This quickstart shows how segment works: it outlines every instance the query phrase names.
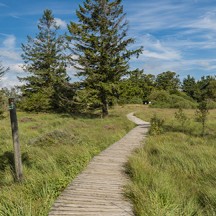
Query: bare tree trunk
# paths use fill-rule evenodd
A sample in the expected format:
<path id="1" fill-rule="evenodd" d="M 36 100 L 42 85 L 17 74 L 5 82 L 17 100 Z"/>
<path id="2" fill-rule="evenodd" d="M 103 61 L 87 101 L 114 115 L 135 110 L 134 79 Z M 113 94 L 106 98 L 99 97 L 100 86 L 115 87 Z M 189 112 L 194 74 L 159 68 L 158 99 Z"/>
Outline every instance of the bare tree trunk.
<path id="1" fill-rule="evenodd" d="M 102 99 L 102 116 L 104 117 L 108 116 L 109 112 L 108 114 L 108 105 L 107 100 L 105 94 Z"/>

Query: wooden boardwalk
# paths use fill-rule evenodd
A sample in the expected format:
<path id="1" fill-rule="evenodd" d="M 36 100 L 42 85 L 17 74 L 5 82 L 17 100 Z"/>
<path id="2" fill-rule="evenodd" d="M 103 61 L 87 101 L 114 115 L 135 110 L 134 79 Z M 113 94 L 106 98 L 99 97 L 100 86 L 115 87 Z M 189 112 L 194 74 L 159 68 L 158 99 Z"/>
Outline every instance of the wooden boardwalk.
<path id="1" fill-rule="evenodd" d="M 49 216 L 53 216 L 57 215 L 62 216 L 72 215 L 81 216 L 127 216 L 134 215 L 131 204 L 123 197 L 123 187 L 127 182 L 127 178 L 124 172 L 124 166 L 129 156 L 135 148 L 139 147 L 141 142 L 144 138 L 148 129 L 149 123 L 141 120 L 137 118 L 131 113 L 126 116 L 132 121 L 135 122 L 138 126 L 131 130 L 128 134 L 95 157 L 93 159 L 87 167 L 63 192 L 56 201 L 51 209 Z"/>

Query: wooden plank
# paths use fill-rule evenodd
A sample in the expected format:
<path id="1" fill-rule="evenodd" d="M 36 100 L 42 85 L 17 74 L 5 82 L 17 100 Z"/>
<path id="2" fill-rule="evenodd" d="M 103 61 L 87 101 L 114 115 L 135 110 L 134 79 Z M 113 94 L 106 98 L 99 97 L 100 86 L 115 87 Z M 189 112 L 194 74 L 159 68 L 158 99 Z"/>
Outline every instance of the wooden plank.
<path id="1" fill-rule="evenodd" d="M 143 121 L 135 117 L 129 113 L 128 118 L 134 121 L 139 125 L 128 133 L 126 136 L 102 152 L 91 161 L 86 170 L 81 173 L 62 193 L 53 205 L 48 216 L 56 216 L 54 215 L 63 216 L 69 215 L 86 216 L 126 216 L 133 215 L 132 205 L 130 203 L 123 195 L 123 188 L 128 180 L 124 172 L 124 166 L 127 161 L 128 156 L 133 152 L 135 148 L 139 147 L 147 132 L 149 123 Z"/>

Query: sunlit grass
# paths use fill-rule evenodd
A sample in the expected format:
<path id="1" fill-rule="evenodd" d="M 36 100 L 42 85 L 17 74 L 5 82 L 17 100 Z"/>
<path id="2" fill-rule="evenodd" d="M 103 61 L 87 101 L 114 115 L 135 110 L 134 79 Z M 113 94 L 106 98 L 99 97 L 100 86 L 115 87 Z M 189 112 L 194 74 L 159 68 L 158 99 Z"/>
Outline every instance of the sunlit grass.
<path id="1" fill-rule="evenodd" d="M 190 110 L 184 111 L 190 120 L 183 130 L 174 117 L 175 110 L 169 109 L 145 109 L 136 115 L 148 121 L 155 112 L 158 117 L 165 119 L 164 134 L 148 137 L 143 148 L 139 149 L 130 159 L 128 166 L 128 172 L 131 178 L 132 182 L 127 188 L 127 194 L 133 202 L 135 214 L 140 216 L 177 215 L 206 215 L 212 216 L 216 215 L 216 190 L 215 186 L 216 182 L 216 138 L 216 110 L 211 110 L 208 118 L 206 134 L 204 138 L 200 136 L 201 132 L 200 124 L 194 121 L 194 110 Z"/>
<path id="2" fill-rule="evenodd" d="M 34 216 L 47 215 L 52 204 L 61 191 L 85 168 L 92 157 L 100 152 L 108 146 L 118 140 L 128 132 L 134 125 L 134 124 L 127 120 L 125 115 L 134 109 L 139 110 L 139 106 L 124 106 L 111 110 L 109 117 L 102 119 L 96 116 L 69 116 L 43 113 L 37 114 L 18 112 L 20 139 L 23 162 L 24 181 L 21 183 L 15 183 L 13 177 L 13 148 L 11 136 L 10 122 L 8 116 L 1 121 L 0 129 L 1 133 L 0 146 L 0 215 L 5 216 Z"/>

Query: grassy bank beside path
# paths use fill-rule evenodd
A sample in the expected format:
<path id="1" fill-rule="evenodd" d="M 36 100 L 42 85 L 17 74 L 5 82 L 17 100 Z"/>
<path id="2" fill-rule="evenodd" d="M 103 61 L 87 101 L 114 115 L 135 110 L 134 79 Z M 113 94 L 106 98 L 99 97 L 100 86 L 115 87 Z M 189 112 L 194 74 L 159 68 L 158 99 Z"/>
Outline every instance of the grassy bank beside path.
<path id="1" fill-rule="evenodd" d="M 127 188 L 127 196 L 133 201 L 135 214 L 139 216 L 170 216 L 181 215 L 190 216 L 194 215 L 201 216 L 212 216 L 216 215 L 216 128 L 216 110 L 211 110 L 208 119 L 206 133 L 206 137 L 201 137 L 201 127 L 200 123 L 194 121 L 194 110 L 190 110 L 184 111 L 188 118 L 190 119 L 183 129 L 180 124 L 174 117 L 176 110 L 170 109 L 150 109 L 146 108 L 136 114 L 140 118 L 148 122 L 155 113 L 159 118 L 163 118 L 165 121 L 163 128 L 164 132 L 161 134 L 147 137 L 146 142 L 142 149 L 137 150 L 129 160 L 127 171 L 132 181 Z"/>
<path id="2" fill-rule="evenodd" d="M 125 135 L 130 129 L 134 127 L 133 123 L 127 120 L 126 115 L 128 112 L 139 110 L 141 106 L 124 106 L 111 109 L 109 117 L 102 119 L 98 116 L 74 116 L 51 114 L 43 113 L 35 114 L 19 112 L 18 114 L 20 138 L 23 164 L 24 180 L 21 184 L 14 183 L 13 162 L 13 151 L 10 125 L 10 121 L 8 116 L 1 121 L 0 128 L 1 133 L 0 146 L 0 216 L 43 216 L 47 215 L 52 204 L 61 191 L 83 170 L 94 155 L 96 155 L 104 149 Z"/>

